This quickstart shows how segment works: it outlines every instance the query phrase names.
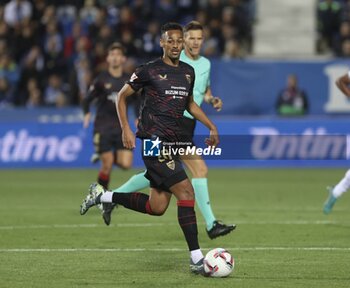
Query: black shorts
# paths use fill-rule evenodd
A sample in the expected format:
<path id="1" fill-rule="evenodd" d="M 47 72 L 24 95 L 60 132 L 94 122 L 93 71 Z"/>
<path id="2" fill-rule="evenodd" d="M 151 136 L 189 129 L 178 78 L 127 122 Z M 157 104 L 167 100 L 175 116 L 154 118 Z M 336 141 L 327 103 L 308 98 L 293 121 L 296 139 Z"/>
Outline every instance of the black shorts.
<path id="1" fill-rule="evenodd" d="M 93 141 L 95 152 L 99 154 L 106 152 L 126 149 L 128 148 L 125 148 L 122 141 L 122 137 L 121 133 L 106 133 L 94 132 Z"/>
<path id="2" fill-rule="evenodd" d="M 182 141 L 185 142 L 192 142 L 196 125 L 196 121 L 197 120 L 186 117 L 184 117 L 180 120 L 181 132 L 181 136 L 183 137 Z"/>
<path id="3" fill-rule="evenodd" d="M 150 182 L 150 187 L 158 189 L 163 191 L 170 192 L 170 187 L 188 178 L 180 160 L 177 158 L 171 158 L 170 156 L 164 157 L 161 155 L 157 157 L 153 157 L 145 156 L 144 157 L 142 153 L 143 160 L 145 164 L 147 170 L 145 176 Z"/>

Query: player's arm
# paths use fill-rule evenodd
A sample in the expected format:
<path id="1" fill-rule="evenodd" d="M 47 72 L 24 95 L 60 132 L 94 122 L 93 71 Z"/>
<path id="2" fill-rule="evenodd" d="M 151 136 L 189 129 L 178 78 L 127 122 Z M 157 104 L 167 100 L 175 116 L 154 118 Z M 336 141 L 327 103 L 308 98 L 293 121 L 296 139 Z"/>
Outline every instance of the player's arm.
<path id="1" fill-rule="evenodd" d="M 217 129 L 213 122 L 209 119 L 200 107 L 194 102 L 193 97 L 192 95 L 191 95 L 188 102 L 187 111 L 191 113 L 193 117 L 203 123 L 210 131 L 210 135 L 208 141 L 206 141 L 207 144 L 211 146 L 217 146 L 219 143 L 219 138 Z"/>
<path id="2" fill-rule="evenodd" d="M 122 138 L 123 144 L 125 148 L 131 149 L 135 148 L 135 136 L 131 129 L 129 125 L 127 114 L 127 98 L 134 94 L 135 92 L 129 84 L 125 84 L 119 92 L 117 97 L 116 106 L 118 116 L 122 130 Z"/>
<path id="3" fill-rule="evenodd" d="M 204 100 L 207 103 L 212 105 L 214 109 L 216 109 L 218 112 L 221 111 L 223 104 L 222 100 L 218 97 L 214 97 L 212 94 L 211 88 L 208 86 L 205 93 Z"/>
<path id="4" fill-rule="evenodd" d="M 86 128 L 89 126 L 91 116 L 90 109 L 90 105 L 92 101 L 96 98 L 97 98 L 99 92 L 100 86 L 99 82 L 96 79 L 93 84 L 89 87 L 87 95 L 83 100 L 82 103 L 82 107 L 84 116 L 83 121 L 83 127 Z"/>
<path id="5" fill-rule="evenodd" d="M 350 98 L 350 87 L 349 89 L 350 83 L 350 78 L 348 73 L 340 77 L 336 80 L 336 84 L 339 89 L 343 92 L 343 94 Z"/>

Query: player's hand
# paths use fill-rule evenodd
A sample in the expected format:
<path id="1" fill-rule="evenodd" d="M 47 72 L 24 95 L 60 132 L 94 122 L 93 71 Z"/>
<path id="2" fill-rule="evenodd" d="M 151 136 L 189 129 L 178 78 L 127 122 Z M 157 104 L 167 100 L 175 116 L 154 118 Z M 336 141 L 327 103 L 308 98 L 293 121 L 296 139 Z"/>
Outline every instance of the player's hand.
<path id="1" fill-rule="evenodd" d="M 217 112 L 221 111 L 223 104 L 222 100 L 218 97 L 213 97 L 211 101 L 213 107 Z"/>
<path id="2" fill-rule="evenodd" d="M 219 143 L 220 142 L 219 139 L 218 131 L 217 131 L 216 127 L 210 130 L 210 134 L 208 139 L 207 137 L 205 140 L 205 143 L 209 146 L 211 146 L 216 147 Z"/>
<path id="3" fill-rule="evenodd" d="M 130 128 L 124 128 L 122 134 L 122 139 L 124 147 L 128 149 L 131 149 L 135 148 L 135 136 L 133 132 L 132 132 Z"/>
<path id="4" fill-rule="evenodd" d="M 89 127 L 90 120 L 91 114 L 92 113 L 88 113 L 84 115 L 83 124 L 83 128 L 85 129 Z"/>

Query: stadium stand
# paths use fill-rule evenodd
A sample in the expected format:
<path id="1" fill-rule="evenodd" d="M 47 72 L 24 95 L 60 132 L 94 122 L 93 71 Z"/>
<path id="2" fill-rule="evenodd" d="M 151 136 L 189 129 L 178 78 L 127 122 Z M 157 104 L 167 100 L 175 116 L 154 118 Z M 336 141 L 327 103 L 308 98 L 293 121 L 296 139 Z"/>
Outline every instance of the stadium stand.
<path id="1" fill-rule="evenodd" d="M 161 52 L 158 37 L 160 25 L 167 21 L 176 21 L 184 24 L 190 20 L 197 19 L 205 25 L 207 42 L 204 51 L 204 56 L 228 59 L 241 58 L 250 53 L 252 45 L 252 27 L 254 20 L 254 0 L 199 0 L 195 1 L 177 0 L 155 0 L 151 1 L 135 0 L 79 0 L 73 1 L 61 0 L 2 0 L 0 4 L 0 107 L 24 106 L 29 108 L 46 106 L 62 107 L 79 105 L 93 76 L 105 67 L 104 58 L 106 46 L 116 40 L 122 42 L 127 49 L 129 60 L 126 71 L 132 71 L 137 63 L 159 56 Z"/>

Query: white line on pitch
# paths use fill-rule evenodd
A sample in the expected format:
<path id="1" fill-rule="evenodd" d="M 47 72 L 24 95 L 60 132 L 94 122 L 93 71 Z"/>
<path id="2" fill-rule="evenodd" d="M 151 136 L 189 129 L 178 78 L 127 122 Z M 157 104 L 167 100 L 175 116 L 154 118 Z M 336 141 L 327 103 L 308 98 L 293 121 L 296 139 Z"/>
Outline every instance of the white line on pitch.
<path id="1" fill-rule="evenodd" d="M 0 253 L 9 253 L 14 252 L 18 253 L 35 252 L 60 252 L 64 253 L 75 252 L 131 252 L 169 252 L 188 251 L 187 249 L 181 248 L 36 248 L 14 248 L 10 249 L 0 249 Z M 350 251 L 350 247 L 233 247 L 229 248 L 224 248 L 230 251 L 344 251 Z M 212 248 L 201 248 L 204 250 L 209 250 Z"/>
<path id="2" fill-rule="evenodd" d="M 340 225 L 345 225 L 346 223 L 334 221 L 329 221 L 325 220 L 321 221 L 312 221 L 299 220 L 295 221 L 231 221 L 238 225 L 323 225 L 327 224 Z M 61 229 L 70 228 L 89 228 L 106 227 L 102 224 L 52 224 L 50 225 L 26 225 L 0 226 L 0 230 L 30 229 L 53 229 L 57 228 Z M 174 225 L 179 225 L 175 220 L 174 222 L 164 223 L 134 223 L 114 224 L 109 225 L 112 227 L 154 227 Z M 200 225 L 205 223 L 198 222 Z"/>

